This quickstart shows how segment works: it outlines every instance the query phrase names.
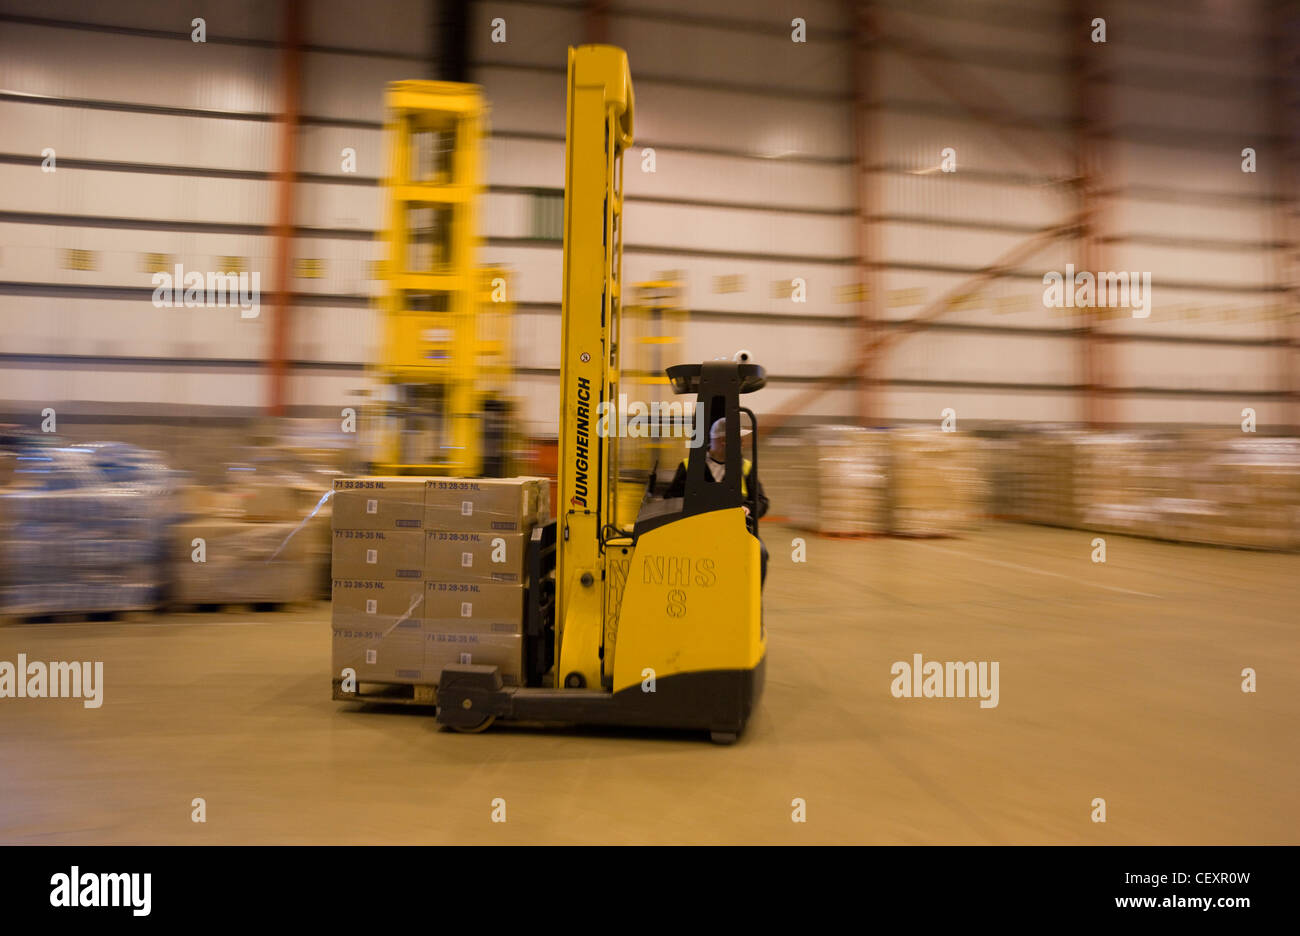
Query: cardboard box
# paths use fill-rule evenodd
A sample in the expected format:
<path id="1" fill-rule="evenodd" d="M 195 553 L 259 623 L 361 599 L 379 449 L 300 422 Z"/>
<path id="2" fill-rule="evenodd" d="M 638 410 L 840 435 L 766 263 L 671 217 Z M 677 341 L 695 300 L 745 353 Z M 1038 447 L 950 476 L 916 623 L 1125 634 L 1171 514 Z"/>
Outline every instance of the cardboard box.
<path id="1" fill-rule="evenodd" d="M 273 523 L 299 520 L 307 513 L 301 508 L 306 495 L 302 490 L 289 484 L 283 478 L 260 478 L 253 476 L 247 484 L 237 486 L 232 492 L 236 498 L 242 519 L 250 522 Z"/>
<path id="2" fill-rule="evenodd" d="M 335 626 L 345 624 L 355 627 L 372 626 L 377 623 L 390 624 L 411 619 L 421 623 L 423 619 L 424 583 L 420 581 L 393 581 L 334 578 L 331 586 L 332 618 Z"/>
<path id="3" fill-rule="evenodd" d="M 521 685 L 524 680 L 524 638 L 520 635 L 458 633 L 426 628 L 424 634 L 424 650 L 423 667 L 428 683 L 436 684 L 444 667 L 451 664 L 466 663 L 499 666 L 504 685 Z"/>
<path id="4" fill-rule="evenodd" d="M 349 620 L 334 623 L 332 627 L 333 649 L 333 678 L 340 679 L 345 668 L 354 669 L 358 681 L 420 683 L 425 681 L 423 633 L 418 620 L 410 619 L 402 622 L 375 620 L 354 623 Z"/>
<path id="5" fill-rule="evenodd" d="M 190 521 L 173 526 L 173 544 L 169 551 L 172 601 L 181 604 L 293 603 L 311 600 L 311 565 L 307 560 L 303 541 L 295 534 L 296 523 L 256 523 L 219 518 Z M 203 556 L 204 562 L 194 562 L 195 556 Z M 194 541 L 202 539 L 201 550 Z"/>
<path id="6" fill-rule="evenodd" d="M 295 523 L 256 523 L 221 518 L 190 521 L 176 524 L 172 529 L 172 542 L 168 552 L 171 601 L 180 604 L 296 603 L 312 600 L 315 593 L 315 566 L 307 554 L 306 545 Z M 202 538 L 202 552 L 193 542 Z M 204 562 L 193 561 L 196 555 L 203 555 Z"/>
<path id="7" fill-rule="evenodd" d="M 527 533 L 489 533 L 428 530 L 425 534 L 425 581 L 456 582 L 507 583 L 522 584 L 525 579 L 525 561 L 528 542 Z"/>
<path id="8" fill-rule="evenodd" d="M 332 577 L 342 579 L 387 580 L 422 580 L 424 575 L 424 533 L 420 531 L 382 531 L 337 529 L 333 530 L 332 557 Z"/>
<path id="9" fill-rule="evenodd" d="M 333 527 L 339 530 L 388 530 L 399 531 L 420 530 L 424 528 L 425 478 L 399 477 L 335 479 L 333 483 Z"/>
<path id="10" fill-rule="evenodd" d="M 296 536 L 302 539 L 307 558 L 313 567 L 320 598 L 328 598 L 330 590 L 332 553 L 331 503 L 327 500 L 320 508 L 316 514 L 308 519 Z"/>
<path id="11" fill-rule="evenodd" d="M 894 430 L 889 433 L 890 464 L 889 468 L 890 532 L 906 535 L 950 535 L 958 531 L 974 529 L 980 525 L 987 497 L 980 440 L 960 433 L 923 429 L 919 430 Z"/>
<path id="12" fill-rule="evenodd" d="M 547 523 L 551 518 L 551 490 L 554 483 L 554 479 L 541 476 L 523 476 L 518 480 L 535 483 L 538 491 L 538 502 L 534 524 L 541 525 Z"/>
<path id="13" fill-rule="evenodd" d="M 181 512 L 184 516 L 195 518 L 234 517 L 238 512 L 235 497 L 221 488 L 196 485 L 187 485 L 181 491 Z"/>
<path id="14" fill-rule="evenodd" d="M 774 439 L 764 452 L 762 477 L 774 514 L 786 516 L 796 527 L 826 534 L 875 534 L 888 530 L 888 459 L 887 432 L 844 425 L 822 425 L 807 428 L 797 437 L 782 440 Z"/>
<path id="15" fill-rule="evenodd" d="M 177 562 L 170 564 L 170 598 L 173 603 L 181 605 L 270 603 L 275 604 L 293 604 L 316 600 L 316 567 L 309 562 L 300 560 L 265 562 L 211 560 L 207 563 Z"/>
<path id="16" fill-rule="evenodd" d="M 522 633 L 525 588 L 521 585 L 464 583 L 425 582 L 424 614 L 425 629 L 449 632 L 494 635 Z"/>
<path id="17" fill-rule="evenodd" d="M 203 554 L 207 562 L 230 562 L 271 564 L 304 559 L 307 555 L 307 541 L 298 530 L 298 524 L 290 522 L 276 523 L 256 523 L 227 518 L 185 520 L 172 526 L 172 541 L 168 556 L 176 561 L 190 562 L 198 549 L 193 540 L 203 539 Z"/>
<path id="18" fill-rule="evenodd" d="M 430 478 L 425 480 L 424 525 L 426 530 L 478 532 L 526 532 L 535 524 L 542 499 L 540 478 L 476 479 Z"/>

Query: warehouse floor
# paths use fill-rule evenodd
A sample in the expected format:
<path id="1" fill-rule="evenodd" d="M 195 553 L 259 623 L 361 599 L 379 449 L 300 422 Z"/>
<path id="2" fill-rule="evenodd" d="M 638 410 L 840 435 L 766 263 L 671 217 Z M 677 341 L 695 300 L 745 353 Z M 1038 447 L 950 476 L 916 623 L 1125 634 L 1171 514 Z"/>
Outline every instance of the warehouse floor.
<path id="1" fill-rule="evenodd" d="M 427 714 L 331 702 L 328 608 L 277 614 L 189 614 L 122 624 L 19 624 L 0 629 L 0 660 L 104 660 L 104 707 L 90 711 L 74 700 L 0 699 L 0 843 L 439 843 L 443 842 L 1300 843 L 1300 614 L 1300 557 L 1107 538 L 1107 564 L 1093 564 L 1090 533 L 1006 525 L 950 540 L 808 540 L 806 564 L 790 562 L 792 531 L 768 524 L 763 533 L 773 556 L 766 594 L 769 651 L 767 691 L 745 738 L 729 749 L 677 734 L 492 729 L 482 736 L 441 733 Z M 896 699 L 890 693 L 892 662 L 927 659 L 1000 662 L 1000 705 L 985 709 L 974 700 Z M 1258 671 L 1258 693 L 1240 691 L 1244 667 Z M 195 796 L 206 799 L 206 824 L 190 821 Z M 795 797 L 806 801 L 806 824 L 790 821 Z M 1106 823 L 1091 822 L 1095 796 L 1106 800 Z M 495 798 L 505 799 L 505 823 L 491 821 Z"/>

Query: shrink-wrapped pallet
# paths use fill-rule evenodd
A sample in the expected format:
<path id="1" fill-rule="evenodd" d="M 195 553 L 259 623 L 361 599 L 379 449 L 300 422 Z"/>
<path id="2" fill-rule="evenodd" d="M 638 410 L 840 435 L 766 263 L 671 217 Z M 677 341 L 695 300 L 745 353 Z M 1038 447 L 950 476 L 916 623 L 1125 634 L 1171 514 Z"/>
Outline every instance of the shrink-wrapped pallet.
<path id="1" fill-rule="evenodd" d="M 198 518 L 176 524 L 173 535 L 170 601 L 178 605 L 229 604 L 289 604 L 311 601 L 317 593 L 315 567 L 308 557 L 306 539 L 298 535 L 298 524 L 291 522 L 270 523 L 218 518 Z"/>
<path id="2" fill-rule="evenodd" d="M 175 473 L 161 462 L 159 454 L 118 443 L 87 443 L 74 446 L 44 445 L 23 446 L 15 452 L 13 482 L 0 490 L 0 613 L 15 615 L 80 614 L 150 609 L 159 603 L 165 580 L 164 568 L 169 529 L 178 511 Z"/>
<path id="3" fill-rule="evenodd" d="M 976 528 L 984 516 L 987 497 L 985 471 L 980 440 L 966 434 L 936 430 L 896 430 L 889 433 L 889 503 L 891 532 L 900 535 L 951 535 Z"/>
<path id="4" fill-rule="evenodd" d="M 1220 430 L 1185 430 L 1176 432 L 1085 432 L 1029 433 L 1019 439 L 1019 505 L 1013 514 L 1021 520 L 1182 542 L 1265 549 L 1300 549 L 1300 439 L 1263 437 Z"/>
<path id="5" fill-rule="evenodd" d="M 775 490 L 768 485 L 768 449 L 764 449 L 762 476 L 774 513 L 786 516 L 798 527 L 827 535 L 860 535 L 887 532 L 886 495 L 888 448 L 884 432 L 848 426 L 824 425 L 803 430 L 796 445 L 783 446 L 777 462 L 778 485 Z"/>

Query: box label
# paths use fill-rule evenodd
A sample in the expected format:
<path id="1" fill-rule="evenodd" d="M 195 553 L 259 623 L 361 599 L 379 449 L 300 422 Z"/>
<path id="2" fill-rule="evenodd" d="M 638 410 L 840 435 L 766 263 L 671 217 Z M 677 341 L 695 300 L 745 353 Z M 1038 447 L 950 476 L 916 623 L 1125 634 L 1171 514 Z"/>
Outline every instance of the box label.
<path id="1" fill-rule="evenodd" d="M 335 479 L 331 524 L 336 531 L 423 530 L 424 508 L 424 479 L 390 478 Z"/>
<path id="2" fill-rule="evenodd" d="M 424 552 L 424 533 L 420 531 L 401 532 L 389 531 L 335 530 L 332 555 L 332 573 L 336 580 L 373 580 L 377 582 L 403 579 L 410 580 L 423 580 Z M 359 601 L 355 606 L 358 612 L 365 607 Z"/>

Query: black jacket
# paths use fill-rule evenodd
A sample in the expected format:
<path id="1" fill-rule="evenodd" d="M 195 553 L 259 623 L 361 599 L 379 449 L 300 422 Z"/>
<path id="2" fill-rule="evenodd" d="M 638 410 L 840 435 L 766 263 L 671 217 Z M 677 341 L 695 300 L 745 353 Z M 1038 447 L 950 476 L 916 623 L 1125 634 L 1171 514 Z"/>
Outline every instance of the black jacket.
<path id="1" fill-rule="evenodd" d="M 769 506 L 769 501 L 757 476 L 756 470 L 752 465 L 745 479 L 746 484 L 754 494 L 757 502 L 757 515 L 760 519 L 767 513 Z M 678 467 L 672 481 L 665 492 L 665 498 L 684 497 L 687 473 L 687 465 L 685 459 Z M 705 470 L 704 475 L 706 483 L 715 483 L 711 471 Z"/>

